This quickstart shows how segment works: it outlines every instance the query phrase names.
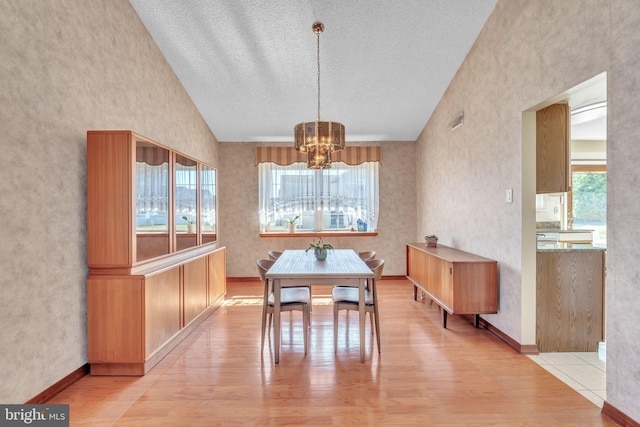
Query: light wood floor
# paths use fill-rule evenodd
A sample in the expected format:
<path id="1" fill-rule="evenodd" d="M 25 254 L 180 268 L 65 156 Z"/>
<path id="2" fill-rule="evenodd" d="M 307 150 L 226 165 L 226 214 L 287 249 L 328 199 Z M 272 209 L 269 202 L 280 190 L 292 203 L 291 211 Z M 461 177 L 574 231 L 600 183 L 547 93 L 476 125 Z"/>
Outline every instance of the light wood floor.
<path id="1" fill-rule="evenodd" d="M 309 354 L 304 357 L 300 312 L 284 313 L 283 318 L 283 339 L 279 366 L 273 364 L 273 352 L 265 345 L 264 355 L 260 355 L 260 325 L 262 288 L 258 282 L 229 282 L 226 305 L 215 312 L 145 377 L 84 377 L 48 403 L 69 403 L 72 426 L 174 426 L 321 425 L 521 426 L 615 426 L 601 414 L 599 408 L 527 357 L 517 353 L 485 330 L 475 329 L 468 320 L 458 316 L 449 316 L 447 329 L 442 329 L 439 308 L 424 301 L 413 302 L 410 283 L 403 280 L 384 280 L 379 283 L 382 354 L 373 348 L 367 320 L 366 364 L 359 364 L 357 313 L 350 312 L 348 324 L 341 312 L 338 349 L 334 355 L 332 309 L 328 297 L 320 295 L 329 288 L 315 289 Z"/>

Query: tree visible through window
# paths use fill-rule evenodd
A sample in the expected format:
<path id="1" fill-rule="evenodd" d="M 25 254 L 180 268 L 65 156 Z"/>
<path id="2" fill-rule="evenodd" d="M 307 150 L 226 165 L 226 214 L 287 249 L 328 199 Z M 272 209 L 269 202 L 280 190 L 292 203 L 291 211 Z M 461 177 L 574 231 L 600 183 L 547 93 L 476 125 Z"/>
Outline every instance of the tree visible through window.
<path id="1" fill-rule="evenodd" d="M 571 215 L 574 230 L 575 229 L 591 229 L 596 231 L 594 238 L 597 241 L 606 241 L 607 196 L 606 179 L 606 166 L 600 166 L 580 167 L 572 166 Z"/>

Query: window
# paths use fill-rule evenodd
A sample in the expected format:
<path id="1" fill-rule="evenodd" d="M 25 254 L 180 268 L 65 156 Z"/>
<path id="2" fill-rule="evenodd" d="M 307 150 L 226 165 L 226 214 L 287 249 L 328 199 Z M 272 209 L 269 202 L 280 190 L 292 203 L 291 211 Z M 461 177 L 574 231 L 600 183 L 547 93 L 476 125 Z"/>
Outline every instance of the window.
<path id="1" fill-rule="evenodd" d="M 569 194 L 569 220 L 572 224 L 572 229 L 587 229 L 594 230 L 594 243 L 606 243 L 607 227 L 606 219 L 607 215 L 606 209 L 607 201 L 606 178 L 606 165 L 572 165 L 572 182 L 571 191 Z"/>
<path id="2" fill-rule="evenodd" d="M 373 231 L 377 230 L 378 208 L 378 180 L 379 162 L 365 162 L 354 166 L 341 162 L 333 162 L 330 169 L 322 170 L 308 170 L 306 164 L 299 162 L 284 166 L 269 162 L 261 162 L 259 166 L 259 210 L 261 231 L 284 231 L 287 225 L 287 221 L 299 216 L 297 228 L 301 230 L 314 231 L 348 230 Z"/>

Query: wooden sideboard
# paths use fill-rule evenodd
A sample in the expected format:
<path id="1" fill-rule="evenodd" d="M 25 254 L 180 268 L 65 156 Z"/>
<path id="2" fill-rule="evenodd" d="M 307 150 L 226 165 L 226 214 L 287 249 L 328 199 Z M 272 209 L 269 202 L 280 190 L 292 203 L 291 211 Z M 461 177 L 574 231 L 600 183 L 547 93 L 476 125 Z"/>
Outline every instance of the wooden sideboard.
<path id="1" fill-rule="evenodd" d="M 486 258 L 445 246 L 428 247 L 423 243 L 411 243 L 406 245 L 407 277 L 414 285 L 413 299 L 417 300 L 417 293 L 418 287 L 441 307 L 443 312 L 443 325 L 446 329 L 447 314 L 470 314 L 475 315 L 475 325 L 478 326 L 479 314 L 497 314 L 498 298 L 497 273 L 497 261 Z"/>
<path id="2" fill-rule="evenodd" d="M 226 290 L 226 248 L 217 246 L 216 169 L 179 153 L 132 131 L 87 131 L 87 255 L 90 271 L 87 282 L 88 358 L 92 375 L 144 375 L 222 303 Z"/>

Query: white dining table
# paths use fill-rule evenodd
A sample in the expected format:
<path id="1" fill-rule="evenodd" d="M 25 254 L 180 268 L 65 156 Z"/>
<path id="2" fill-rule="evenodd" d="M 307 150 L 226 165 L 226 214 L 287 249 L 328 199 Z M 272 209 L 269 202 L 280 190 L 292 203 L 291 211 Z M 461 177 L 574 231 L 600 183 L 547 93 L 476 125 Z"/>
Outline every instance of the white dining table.
<path id="1" fill-rule="evenodd" d="M 285 250 L 275 263 L 266 273 L 266 279 L 272 281 L 274 293 L 274 340 L 275 364 L 279 363 L 280 338 L 281 334 L 280 305 L 281 297 L 280 292 L 281 288 L 294 286 L 337 285 L 357 286 L 359 290 L 359 316 L 360 362 L 364 364 L 365 358 L 364 346 L 365 336 L 365 280 L 374 278 L 373 272 L 354 250 L 348 249 L 329 250 L 326 260 L 317 261 L 312 250 L 305 252 L 305 250 Z"/>

